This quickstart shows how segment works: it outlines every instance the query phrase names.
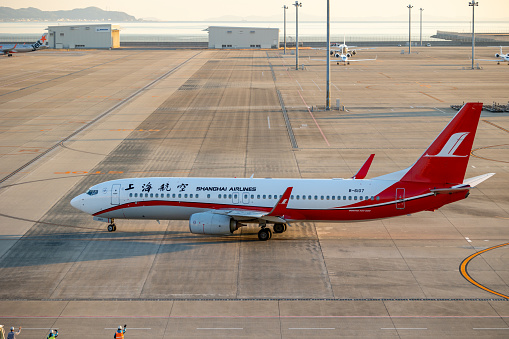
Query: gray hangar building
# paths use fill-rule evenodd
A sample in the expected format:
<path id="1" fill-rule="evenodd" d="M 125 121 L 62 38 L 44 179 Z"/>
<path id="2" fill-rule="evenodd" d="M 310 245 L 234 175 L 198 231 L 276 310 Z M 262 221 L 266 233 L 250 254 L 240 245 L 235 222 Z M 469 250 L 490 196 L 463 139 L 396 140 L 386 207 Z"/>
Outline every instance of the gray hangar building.
<path id="1" fill-rule="evenodd" d="M 209 26 L 206 30 L 209 34 L 208 48 L 220 49 L 233 48 L 279 48 L 279 28 L 240 27 Z"/>
<path id="2" fill-rule="evenodd" d="M 72 25 L 66 26 L 62 25 L 56 26 L 50 26 L 47 28 L 48 32 L 48 44 L 49 48 L 62 48 L 66 49 L 85 48 L 116 48 L 120 47 L 120 42 L 119 33 L 120 29 L 118 25 L 104 24 L 92 24 L 88 25 Z"/>

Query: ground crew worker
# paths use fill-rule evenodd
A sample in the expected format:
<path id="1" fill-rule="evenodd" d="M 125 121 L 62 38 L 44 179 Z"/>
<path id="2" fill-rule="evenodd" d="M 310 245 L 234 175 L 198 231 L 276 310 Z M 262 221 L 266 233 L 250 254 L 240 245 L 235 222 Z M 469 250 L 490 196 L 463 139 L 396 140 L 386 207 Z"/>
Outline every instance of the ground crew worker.
<path id="1" fill-rule="evenodd" d="M 117 331 L 116 331 L 114 335 L 114 339 L 124 339 L 124 335 L 126 331 L 126 325 L 124 325 L 123 329 L 122 326 L 119 326 Z"/>
<path id="2" fill-rule="evenodd" d="M 47 337 L 47 339 L 56 338 L 58 335 L 58 330 L 50 330 L 50 332 Z"/>
<path id="3" fill-rule="evenodd" d="M 15 339 L 17 335 L 19 335 L 21 331 L 21 327 L 19 327 L 18 332 L 14 332 L 14 327 L 11 327 L 11 332 L 8 333 L 7 338 L 8 339 Z"/>

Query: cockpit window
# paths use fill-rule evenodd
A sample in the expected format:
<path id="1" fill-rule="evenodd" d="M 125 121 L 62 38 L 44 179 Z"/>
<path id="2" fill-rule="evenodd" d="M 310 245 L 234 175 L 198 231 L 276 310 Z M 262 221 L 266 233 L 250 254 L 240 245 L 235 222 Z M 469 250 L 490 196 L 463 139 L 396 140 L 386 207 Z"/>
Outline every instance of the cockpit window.
<path id="1" fill-rule="evenodd" d="M 92 196 L 98 194 L 98 190 L 87 190 L 89 191 L 85 194 Z"/>

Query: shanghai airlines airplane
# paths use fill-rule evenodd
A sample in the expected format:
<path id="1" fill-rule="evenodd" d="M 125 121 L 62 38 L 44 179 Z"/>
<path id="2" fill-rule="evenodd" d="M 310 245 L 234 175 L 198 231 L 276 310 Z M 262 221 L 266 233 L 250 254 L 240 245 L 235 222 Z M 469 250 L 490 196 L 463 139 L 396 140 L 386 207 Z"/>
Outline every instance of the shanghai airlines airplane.
<path id="1" fill-rule="evenodd" d="M 88 191 L 72 199 L 71 205 L 94 216 L 94 220 L 109 222 L 108 231 L 116 231 L 114 219 L 189 220 L 190 232 L 202 234 L 231 234 L 246 223 L 257 223 L 262 228 L 258 233 L 259 240 L 269 240 L 273 232 L 266 226 L 270 223 L 275 234 L 285 232 L 289 222 L 344 222 L 369 220 L 392 217 L 423 211 L 433 211 L 447 204 L 467 198 L 470 189 L 495 174 L 491 173 L 464 180 L 466 170 L 482 107 L 482 103 L 466 103 L 416 162 L 409 168 L 371 179 L 364 179 L 375 155 L 371 155 L 355 176 L 349 179 L 305 179 L 235 178 L 199 178 L 155 177 L 112 180 L 92 186 Z"/>
<path id="2" fill-rule="evenodd" d="M 44 49 L 48 48 L 47 43 L 47 33 L 44 33 L 38 41 L 33 44 L 28 44 L 30 45 L 24 44 L 20 45 L 18 44 L 4 45 L 0 45 L 0 53 L 11 57 L 13 53 L 23 53 L 36 51 L 40 49 Z"/>

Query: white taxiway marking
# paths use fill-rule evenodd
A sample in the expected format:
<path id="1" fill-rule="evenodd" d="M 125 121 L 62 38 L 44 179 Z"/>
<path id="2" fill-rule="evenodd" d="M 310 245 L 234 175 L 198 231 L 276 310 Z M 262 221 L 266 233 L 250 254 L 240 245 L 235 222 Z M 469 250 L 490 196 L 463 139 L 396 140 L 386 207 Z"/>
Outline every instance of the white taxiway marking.
<path id="1" fill-rule="evenodd" d="M 427 330 L 427 328 L 380 328 L 383 330 Z"/>
<path id="2" fill-rule="evenodd" d="M 49 331 L 50 329 L 57 330 L 59 329 L 57 328 L 26 328 L 22 327 L 22 330 L 45 330 Z M 15 327 L 15 330 L 19 329 Z"/>
<path id="3" fill-rule="evenodd" d="M 315 85 L 317 86 L 320 91 L 322 91 L 320 87 L 318 86 L 314 80 L 312 80 Z"/>
<path id="4" fill-rule="evenodd" d="M 289 328 L 289 330 L 334 330 L 337 328 Z"/>
<path id="5" fill-rule="evenodd" d="M 197 328 L 197 330 L 243 330 L 243 328 Z"/>
<path id="6" fill-rule="evenodd" d="M 465 237 L 465 239 L 468 240 L 466 241 L 471 243 L 472 241 L 468 238 L 470 237 Z"/>
<path id="7" fill-rule="evenodd" d="M 271 128 L 270 123 L 270 117 L 268 116 L 267 115 L 268 125 L 269 130 Z"/>
<path id="8" fill-rule="evenodd" d="M 446 112 L 436 107 L 433 107 L 434 109 L 439 111 L 445 114 L 448 114 Z"/>
<path id="9" fill-rule="evenodd" d="M 509 330 L 509 328 L 472 328 L 475 330 Z"/>
<path id="10" fill-rule="evenodd" d="M 151 330 L 151 328 L 126 328 L 126 330 Z M 105 330 L 116 330 L 119 328 L 105 328 Z"/>

